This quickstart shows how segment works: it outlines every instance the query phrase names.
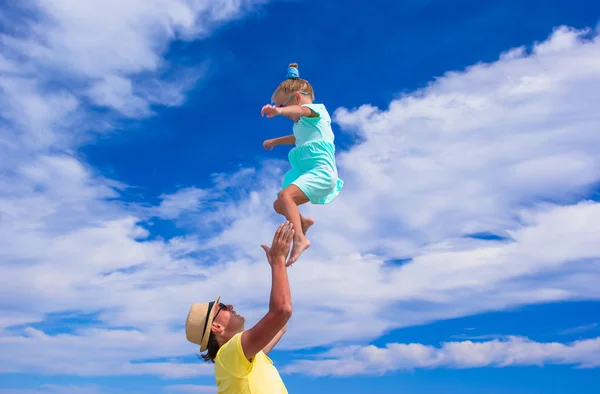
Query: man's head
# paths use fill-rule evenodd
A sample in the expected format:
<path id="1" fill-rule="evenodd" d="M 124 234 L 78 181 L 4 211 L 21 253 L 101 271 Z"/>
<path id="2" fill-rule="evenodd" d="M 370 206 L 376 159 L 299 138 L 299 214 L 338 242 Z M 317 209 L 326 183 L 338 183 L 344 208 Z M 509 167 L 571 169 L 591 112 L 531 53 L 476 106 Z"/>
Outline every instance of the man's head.
<path id="1" fill-rule="evenodd" d="M 201 353 L 208 349 L 208 354 L 202 356 L 206 360 L 213 360 L 219 348 L 236 334 L 243 331 L 245 326 L 245 319 L 236 313 L 232 305 L 227 305 L 220 302 L 220 296 L 214 302 L 202 303 L 196 303 L 192 305 L 188 314 L 185 327 L 187 340 L 200 346 Z"/>

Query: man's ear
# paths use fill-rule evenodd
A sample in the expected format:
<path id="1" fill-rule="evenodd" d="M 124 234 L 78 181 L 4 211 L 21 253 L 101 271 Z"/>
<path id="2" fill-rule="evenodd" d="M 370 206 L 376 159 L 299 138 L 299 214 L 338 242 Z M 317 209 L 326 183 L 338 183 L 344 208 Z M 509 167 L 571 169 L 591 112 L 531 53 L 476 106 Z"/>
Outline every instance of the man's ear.
<path id="1" fill-rule="evenodd" d="M 224 327 L 220 324 L 216 322 L 213 322 L 211 328 L 211 332 L 216 333 L 214 334 L 219 334 L 223 332 L 224 331 Z"/>

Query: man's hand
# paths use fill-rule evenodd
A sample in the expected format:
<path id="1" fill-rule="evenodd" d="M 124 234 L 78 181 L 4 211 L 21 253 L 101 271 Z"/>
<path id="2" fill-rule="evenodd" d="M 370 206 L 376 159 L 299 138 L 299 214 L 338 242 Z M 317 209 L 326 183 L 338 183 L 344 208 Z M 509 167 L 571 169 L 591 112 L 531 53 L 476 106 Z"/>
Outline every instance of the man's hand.
<path id="1" fill-rule="evenodd" d="M 260 246 L 265 250 L 269 264 L 273 265 L 278 262 L 285 261 L 287 258 L 294 235 L 294 231 L 292 223 L 286 221 L 284 224 L 280 225 L 275 234 L 272 244 L 270 248 L 265 245 Z"/>
<path id="2" fill-rule="evenodd" d="M 267 260 L 270 265 L 272 264 L 271 261 L 272 261 L 270 252 L 270 248 L 264 244 L 260 246 L 265 250 Z"/>

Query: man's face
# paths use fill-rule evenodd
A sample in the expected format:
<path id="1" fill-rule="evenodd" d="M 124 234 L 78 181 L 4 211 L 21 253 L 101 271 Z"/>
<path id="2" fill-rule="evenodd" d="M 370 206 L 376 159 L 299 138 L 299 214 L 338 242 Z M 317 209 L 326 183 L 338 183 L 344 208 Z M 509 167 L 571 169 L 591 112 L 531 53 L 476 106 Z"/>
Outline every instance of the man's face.
<path id="1" fill-rule="evenodd" d="M 213 308 L 213 312 L 215 317 L 213 322 L 223 326 L 225 331 L 236 332 L 244 329 L 245 319 L 243 316 L 237 314 L 232 304 L 226 305 L 228 304 L 219 303 L 217 307 Z"/>

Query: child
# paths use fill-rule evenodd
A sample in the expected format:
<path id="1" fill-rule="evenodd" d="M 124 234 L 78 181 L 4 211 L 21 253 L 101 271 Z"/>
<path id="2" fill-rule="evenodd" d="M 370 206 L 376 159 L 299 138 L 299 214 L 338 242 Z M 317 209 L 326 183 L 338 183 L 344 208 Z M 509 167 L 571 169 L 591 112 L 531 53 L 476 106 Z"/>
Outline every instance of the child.
<path id="1" fill-rule="evenodd" d="M 297 207 L 309 201 L 313 204 L 327 204 L 333 201 L 343 187 L 343 181 L 338 178 L 335 155 L 334 135 L 331 128 L 331 119 L 324 105 L 313 103 L 314 97 L 313 89 L 309 82 L 299 78 L 298 66 L 295 62 L 289 65 L 287 79 L 281 83 L 272 96 L 273 105 L 265 105 L 261 111 L 261 115 L 270 118 L 281 115 L 293 120 L 293 134 L 264 141 L 263 148 L 271 150 L 278 145 L 297 145 L 287 154 L 292 169 L 285 174 L 282 188 L 274 205 L 275 212 L 283 215 L 298 229 L 303 229 L 295 233 L 293 246 L 286 266 L 292 265 L 299 257 L 303 251 L 310 247 L 310 242 L 305 235 L 309 227 L 314 224 L 314 219 L 301 216 Z"/>

